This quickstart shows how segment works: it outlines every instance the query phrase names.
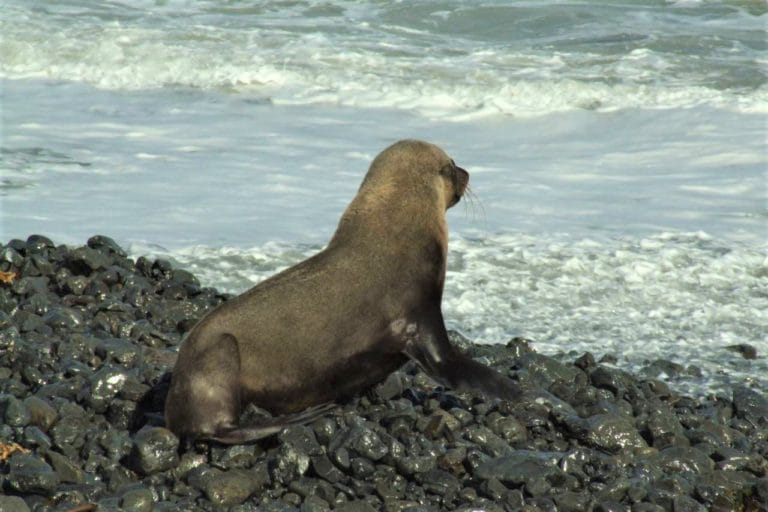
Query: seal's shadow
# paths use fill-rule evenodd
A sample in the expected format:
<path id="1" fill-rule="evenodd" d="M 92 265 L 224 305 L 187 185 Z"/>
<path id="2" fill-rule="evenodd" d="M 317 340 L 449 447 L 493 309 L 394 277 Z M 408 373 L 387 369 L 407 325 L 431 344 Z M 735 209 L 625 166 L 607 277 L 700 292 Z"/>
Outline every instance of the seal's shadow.
<path id="1" fill-rule="evenodd" d="M 133 433 L 139 430 L 146 425 L 155 426 L 165 426 L 164 411 L 164 406 L 170 385 L 172 372 L 168 369 L 160 378 L 138 401 L 136 409 L 132 415 L 129 427 L 129 431 Z"/>

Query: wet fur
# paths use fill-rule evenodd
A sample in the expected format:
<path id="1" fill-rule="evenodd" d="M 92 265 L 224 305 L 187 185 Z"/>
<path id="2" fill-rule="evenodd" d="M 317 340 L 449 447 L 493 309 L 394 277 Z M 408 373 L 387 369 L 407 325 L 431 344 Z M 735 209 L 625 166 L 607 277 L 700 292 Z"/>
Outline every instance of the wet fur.
<path id="1" fill-rule="evenodd" d="M 300 411 L 354 395 L 380 381 L 410 358 L 419 362 L 432 376 L 454 387 L 474 389 L 505 398 L 515 398 L 519 392 L 512 381 L 458 353 L 448 342 L 440 306 L 446 267 L 448 234 L 444 211 L 460 200 L 469 178 L 440 148 L 424 142 L 407 140 L 396 143 L 377 156 L 326 249 L 299 264 L 276 275 L 213 310 L 194 327 L 181 346 L 166 404 L 166 425 L 183 438 L 216 440 L 227 443 L 245 442 L 274 433 L 281 424 L 311 420 L 314 416 Z M 272 425 L 241 427 L 236 423 L 244 405 L 252 402 L 280 416 Z"/>

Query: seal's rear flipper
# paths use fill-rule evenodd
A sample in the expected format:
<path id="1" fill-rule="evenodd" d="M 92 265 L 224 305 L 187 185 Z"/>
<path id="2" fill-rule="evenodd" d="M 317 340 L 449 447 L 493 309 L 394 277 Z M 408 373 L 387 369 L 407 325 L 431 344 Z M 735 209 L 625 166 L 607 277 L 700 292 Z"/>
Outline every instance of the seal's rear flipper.
<path id="1" fill-rule="evenodd" d="M 255 425 L 244 427 L 237 427 L 217 432 L 216 434 L 199 438 L 199 440 L 212 441 L 224 444 L 244 444 L 256 441 L 278 433 L 286 427 L 291 425 L 308 423 L 314 420 L 339 406 L 334 403 L 326 403 L 306 409 L 298 413 L 280 416 L 268 419 Z"/>

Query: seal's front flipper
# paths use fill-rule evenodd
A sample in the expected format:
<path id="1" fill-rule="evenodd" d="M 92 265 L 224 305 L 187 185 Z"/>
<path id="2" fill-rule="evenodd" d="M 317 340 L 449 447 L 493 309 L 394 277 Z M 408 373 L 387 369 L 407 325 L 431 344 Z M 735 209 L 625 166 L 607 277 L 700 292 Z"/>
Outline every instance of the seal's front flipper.
<path id="1" fill-rule="evenodd" d="M 451 345 L 446 332 L 441 315 L 432 318 L 432 322 L 420 324 L 414 336 L 409 337 L 403 353 L 414 360 L 433 378 L 458 391 L 477 391 L 489 397 L 500 398 L 506 400 L 519 400 L 523 393 L 518 384 L 493 369 L 470 358 Z"/>
<path id="2" fill-rule="evenodd" d="M 305 409 L 305 410 L 295 414 L 284 415 L 268 419 L 255 425 L 244 427 L 236 427 L 220 431 L 215 434 L 210 436 L 206 436 L 199 440 L 212 441 L 224 444 L 243 444 L 253 442 L 270 436 L 278 433 L 285 428 L 291 425 L 304 424 L 311 422 L 339 406 L 334 403 L 327 403 Z"/>

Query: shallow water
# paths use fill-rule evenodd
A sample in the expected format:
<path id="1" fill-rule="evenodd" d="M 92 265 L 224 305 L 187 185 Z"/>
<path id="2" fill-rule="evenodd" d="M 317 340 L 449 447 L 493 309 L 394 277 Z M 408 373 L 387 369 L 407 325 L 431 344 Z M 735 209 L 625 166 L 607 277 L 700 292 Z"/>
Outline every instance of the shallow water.
<path id="1" fill-rule="evenodd" d="M 766 115 L 768 108 L 764 2 L 422 2 L 414 4 L 382 2 L 169 2 L 97 3 L 81 0 L 54 3 L 10 0 L 0 16 L 0 75 L 2 79 L 0 181 L 0 239 L 43 233 L 62 243 L 82 243 L 95 232 L 110 235 L 139 254 L 167 256 L 200 274 L 205 283 L 236 292 L 323 247 L 375 154 L 395 140 L 412 136 L 436 142 L 471 173 L 472 196 L 450 211 L 451 255 L 444 300 L 446 322 L 481 342 L 502 342 L 516 335 L 531 337 L 542 352 L 589 351 L 619 355 L 621 365 L 636 368 L 659 357 L 702 367 L 704 376 L 675 384 L 694 391 L 720 390 L 736 380 L 766 386 L 767 360 L 743 361 L 723 347 L 747 342 L 768 354 L 768 214 L 766 210 Z"/>

